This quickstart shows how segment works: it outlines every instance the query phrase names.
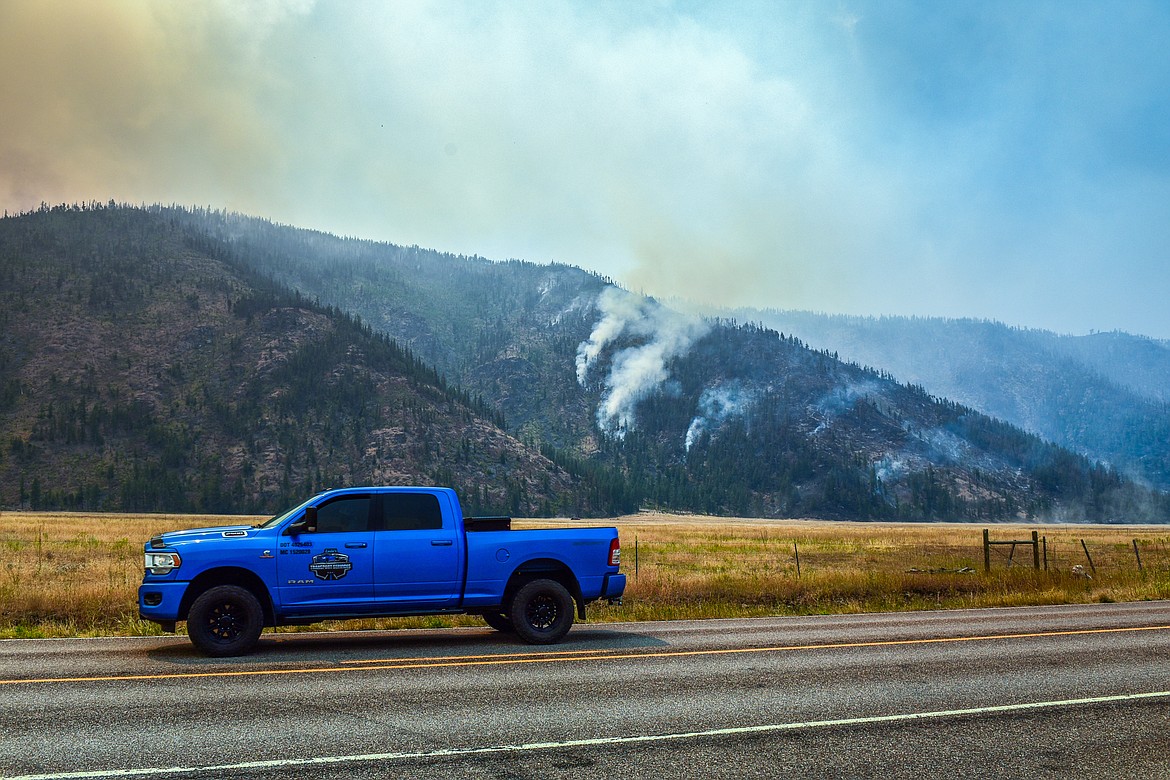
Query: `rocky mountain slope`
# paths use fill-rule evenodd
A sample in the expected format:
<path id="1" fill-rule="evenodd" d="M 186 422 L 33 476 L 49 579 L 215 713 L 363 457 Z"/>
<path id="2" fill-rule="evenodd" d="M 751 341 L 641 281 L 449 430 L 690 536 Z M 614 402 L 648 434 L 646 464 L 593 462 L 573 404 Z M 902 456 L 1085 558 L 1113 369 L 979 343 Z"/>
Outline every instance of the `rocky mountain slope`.
<path id="1" fill-rule="evenodd" d="M 313 302 L 236 263 L 225 246 L 161 210 L 61 207 L 0 221 L 0 505 L 134 510 L 268 512 L 326 487 L 365 483 L 445 484 L 460 488 L 473 510 L 529 514 L 629 509 L 590 501 L 590 479 L 576 478 L 500 428 L 499 414 L 463 391 L 451 387 L 440 373 L 385 335 L 338 309 Z"/>
<path id="2" fill-rule="evenodd" d="M 948 398 L 1008 422 L 1093 459 L 1108 463 L 1132 478 L 1166 491 L 1170 484 L 1170 343 L 1123 333 L 1098 333 L 1078 337 L 1014 328 L 996 322 L 892 317 L 874 318 L 829 316 L 804 312 L 744 311 L 736 314 L 796 336 L 819 349 L 832 350 L 844 359 L 885 369 L 902 381 L 920 385 L 932 394 Z"/>
<path id="3" fill-rule="evenodd" d="M 1111 470 L 952 401 L 939 400 L 916 386 L 899 384 L 888 371 L 858 368 L 770 328 L 690 316 L 611 286 L 607 281 L 572 267 L 453 256 L 418 248 L 343 239 L 230 214 L 161 210 L 242 265 L 330 306 L 349 311 L 442 370 L 453 385 L 465 388 L 507 417 L 509 429 L 579 475 L 609 469 L 598 483 L 644 503 L 680 510 L 860 518 L 995 519 L 1039 517 L 1103 520 L 1165 518 L 1165 496 L 1134 485 Z"/>

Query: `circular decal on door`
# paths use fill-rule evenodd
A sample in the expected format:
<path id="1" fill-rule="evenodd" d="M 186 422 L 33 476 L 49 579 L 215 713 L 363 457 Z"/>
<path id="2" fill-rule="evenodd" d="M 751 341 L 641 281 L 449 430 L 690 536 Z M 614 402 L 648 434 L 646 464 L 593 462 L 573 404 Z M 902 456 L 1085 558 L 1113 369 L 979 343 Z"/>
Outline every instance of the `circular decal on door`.
<path id="1" fill-rule="evenodd" d="M 309 568 L 319 580 L 338 580 L 344 578 L 353 567 L 348 555 L 341 553 L 335 548 L 327 548 L 321 553 L 314 556 Z"/>

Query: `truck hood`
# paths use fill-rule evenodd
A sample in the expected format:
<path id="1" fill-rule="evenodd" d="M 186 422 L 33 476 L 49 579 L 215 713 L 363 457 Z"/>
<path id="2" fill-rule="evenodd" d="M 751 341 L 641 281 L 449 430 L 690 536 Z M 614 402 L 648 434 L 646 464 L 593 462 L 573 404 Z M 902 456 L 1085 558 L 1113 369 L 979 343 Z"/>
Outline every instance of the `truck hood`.
<path id="1" fill-rule="evenodd" d="M 209 540 L 232 539 L 238 539 L 243 540 L 258 535 L 261 531 L 249 525 L 226 526 L 192 529 L 168 532 L 159 536 L 166 545 L 179 544 Z"/>

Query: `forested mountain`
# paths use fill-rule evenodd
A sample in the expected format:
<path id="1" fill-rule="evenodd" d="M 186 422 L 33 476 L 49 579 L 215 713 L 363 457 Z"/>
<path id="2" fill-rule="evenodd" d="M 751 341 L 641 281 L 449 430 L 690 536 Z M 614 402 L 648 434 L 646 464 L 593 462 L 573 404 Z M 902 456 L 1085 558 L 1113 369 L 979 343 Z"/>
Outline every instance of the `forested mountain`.
<path id="1" fill-rule="evenodd" d="M 988 321 L 888 317 L 878 318 L 848 317 L 795 312 L 741 310 L 738 315 L 800 337 L 812 346 L 837 352 L 844 359 L 885 369 L 902 381 L 918 384 L 934 395 L 946 397 L 1013 424 L 1088 457 L 1111 464 L 1131 478 L 1170 490 L 1170 343 L 1123 333 L 1096 333 L 1086 336 L 1064 336 L 1045 331 L 1020 329 Z"/>
<path id="2" fill-rule="evenodd" d="M 167 213 L 230 252 L 235 261 L 308 297 L 352 313 L 438 368 L 451 383 L 490 400 L 519 438 L 572 448 L 591 432 L 593 413 L 572 371 L 575 351 L 592 326 L 596 298 L 608 285 L 607 280 L 566 265 L 545 266 L 519 261 L 496 263 L 481 258 L 457 256 L 424 249 L 336 237 L 233 214 L 168 209 Z"/>
<path id="3" fill-rule="evenodd" d="M 507 418 L 510 431 L 578 473 L 605 467 L 607 484 L 642 502 L 674 509 L 745 514 L 918 519 L 998 519 L 1045 516 L 1071 519 L 1130 520 L 1166 517 L 1165 497 L 1130 484 L 1112 471 L 955 403 L 935 399 L 916 386 L 898 384 L 888 372 L 857 368 L 769 328 L 687 316 L 610 286 L 607 281 L 572 267 L 454 256 L 417 248 L 338 238 L 220 212 L 163 211 L 225 249 L 238 262 L 328 305 L 352 312 L 445 373 L 450 382 L 480 397 Z"/>
<path id="4" fill-rule="evenodd" d="M 774 516 L 980 520 L 1035 518 L 1110 521 L 1167 519 L 1167 497 L 1137 486 L 1106 467 L 878 371 L 857 367 L 766 327 L 682 314 L 573 267 L 484 260 L 325 235 L 220 212 L 110 206 L 48 208 L 0 221 L 0 504 L 14 506 L 185 511 L 269 511 L 322 487 L 369 482 L 449 484 L 466 496 L 473 511 L 528 514 L 621 512 L 649 504 L 675 510 Z"/>
<path id="5" fill-rule="evenodd" d="M 450 386 L 437 370 L 349 313 L 311 301 L 239 264 L 229 248 L 169 213 L 156 209 L 59 207 L 0 221 L 0 505 L 11 507 L 232 512 L 269 512 L 326 487 L 366 483 L 444 484 L 459 488 L 473 511 L 522 513 L 605 512 L 631 508 L 600 496 L 591 474 L 576 478 L 501 429 L 502 418 L 480 400 Z"/>

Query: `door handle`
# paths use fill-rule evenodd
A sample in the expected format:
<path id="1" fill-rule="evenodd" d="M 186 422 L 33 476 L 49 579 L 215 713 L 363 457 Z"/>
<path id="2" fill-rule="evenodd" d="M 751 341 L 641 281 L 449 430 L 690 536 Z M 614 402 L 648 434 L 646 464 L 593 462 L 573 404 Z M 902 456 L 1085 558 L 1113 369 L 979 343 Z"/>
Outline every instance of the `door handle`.
<path id="1" fill-rule="evenodd" d="M 431 543 L 432 546 L 453 546 L 453 540 L 432 540 Z"/>
<path id="2" fill-rule="evenodd" d="M 349 543 L 345 543 L 345 548 L 352 549 L 363 549 L 367 547 L 367 543 L 361 542 L 360 543 L 354 542 Z"/>

